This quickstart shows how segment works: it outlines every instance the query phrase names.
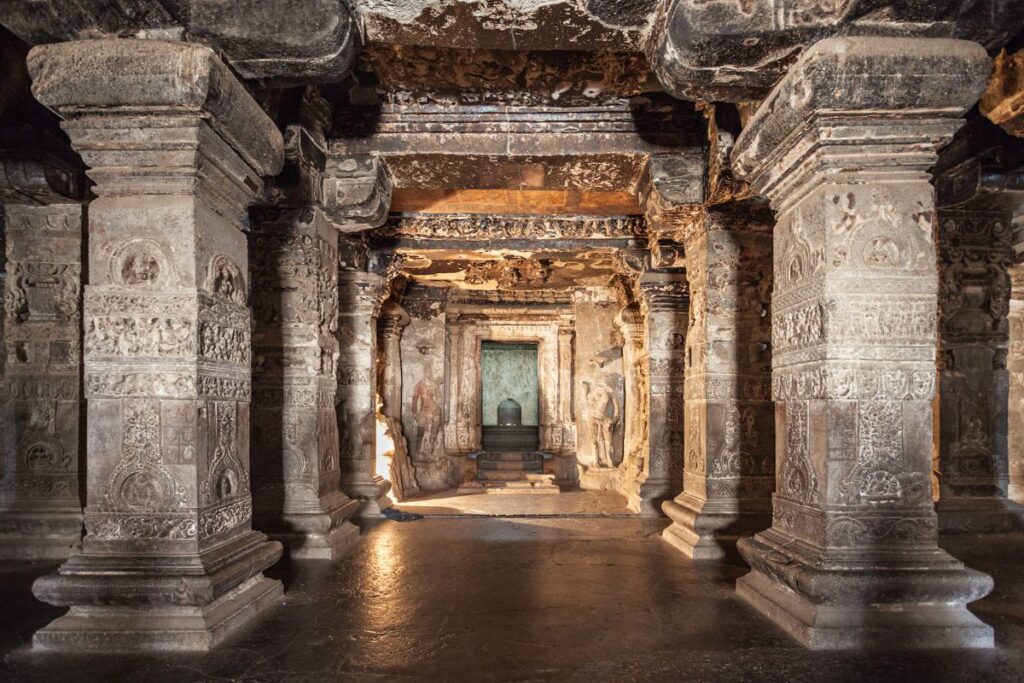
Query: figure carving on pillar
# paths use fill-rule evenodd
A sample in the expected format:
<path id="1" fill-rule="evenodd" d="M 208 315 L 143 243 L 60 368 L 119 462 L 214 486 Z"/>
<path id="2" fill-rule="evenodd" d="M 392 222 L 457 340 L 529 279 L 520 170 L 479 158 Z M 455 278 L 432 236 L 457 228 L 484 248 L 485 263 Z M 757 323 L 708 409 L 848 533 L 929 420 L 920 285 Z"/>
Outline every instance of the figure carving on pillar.
<path id="1" fill-rule="evenodd" d="M 437 440 L 441 432 L 443 417 L 441 392 L 432 376 L 432 366 L 428 363 L 425 367 L 425 376 L 421 378 L 414 388 L 411 407 L 418 429 L 416 455 L 422 459 L 428 459 L 433 455 Z"/>
<path id="2" fill-rule="evenodd" d="M 602 380 L 592 385 L 590 381 L 584 381 L 586 410 L 588 432 L 596 457 L 598 467 L 614 468 L 615 464 L 612 458 L 613 449 L 612 444 L 613 433 L 620 419 L 620 407 L 611 388 Z"/>

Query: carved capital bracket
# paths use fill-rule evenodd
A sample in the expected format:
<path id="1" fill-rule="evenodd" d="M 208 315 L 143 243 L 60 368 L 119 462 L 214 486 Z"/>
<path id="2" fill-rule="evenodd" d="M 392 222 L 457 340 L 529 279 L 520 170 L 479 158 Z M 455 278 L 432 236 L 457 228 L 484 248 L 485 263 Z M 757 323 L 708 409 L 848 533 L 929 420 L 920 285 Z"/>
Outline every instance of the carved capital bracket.
<path id="1" fill-rule="evenodd" d="M 692 154 L 658 155 L 651 157 L 640 184 L 639 202 L 645 214 L 648 242 L 654 267 L 663 268 L 681 267 L 685 265 L 684 234 L 701 227 L 704 217 L 704 160 Z"/>
<path id="2" fill-rule="evenodd" d="M 374 155 L 344 157 L 332 156 L 328 158 L 324 177 L 322 194 L 326 211 L 342 233 L 357 232 L 381 226 L 387 218 L 393 186 L 390 175 L 383 161 Z"/>

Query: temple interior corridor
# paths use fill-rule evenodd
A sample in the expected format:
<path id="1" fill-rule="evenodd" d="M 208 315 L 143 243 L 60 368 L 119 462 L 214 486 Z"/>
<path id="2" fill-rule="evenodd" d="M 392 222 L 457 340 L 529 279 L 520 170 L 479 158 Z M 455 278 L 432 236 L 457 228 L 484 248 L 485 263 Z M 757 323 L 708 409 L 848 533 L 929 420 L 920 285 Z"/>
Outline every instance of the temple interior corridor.
<path id="1" fill-rule="evenodd" d="M 658 539 L 663 522 L 635 517 L 631 519 L 426 519 L 408 523 L 376 522 L 352 555 L 337 563 L 283 563 L 267 573 L 286 582 L 286 602 L 214 652 L 202 655 L 70 656 L 30 652 L 31 633 L 59 614 L 59 609 L 33 607 L 27 588 L 32 579 L 53 568 L 44 564 L 0 566 L 0 679 L 26 681 L 103 681 L 142 680 L 190 683 L 197 681 L 287 682 L 441 680 L 454 681 L 649 681 L 754 682 L 937 681 L 959 683 L 1020 680 L 1024 675 L 1024 574 L 1021 569 L 1023 537 L 960 537 L 944 544 L 955 556 L 995 577 L 997 589 L 971 609 L 997 629 L 996 649 L 972 651 L 808 652 L 735 596 L 733 584 L 747 569 L 732 564 L 698 566 Z"/>

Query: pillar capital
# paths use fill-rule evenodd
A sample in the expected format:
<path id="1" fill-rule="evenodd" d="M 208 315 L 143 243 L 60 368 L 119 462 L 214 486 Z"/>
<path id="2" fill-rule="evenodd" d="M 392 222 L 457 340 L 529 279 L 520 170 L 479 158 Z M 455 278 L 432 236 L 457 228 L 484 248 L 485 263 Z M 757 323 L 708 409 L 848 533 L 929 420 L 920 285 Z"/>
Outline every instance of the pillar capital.
<path id="1" fill-rule="evenodd" d="M 878 180 L 922 177 L 934 162 L 937 149 L 951 138 L 961 123 L 960 116 L 978 100 L 991 64 L 981 45 L 954 39 L 899 39 L 860 37 L 826 39 L 809 48 L 770 93 L 738 138 L 732 156 L 734 171 L 751 182 L 756 193 L 770 198 L 777 210 L 800 198 L 797 188 L 810 185 L 825 174 L 834 182 L 868 171 Z"/>
<path id="2" fill-rule="evenodd" d="M 35 97 L 63 118 L 63 125 L 89 169 L 88 174 L 95 182 L 94 192 L 100 197 L 140 195 L 197 195 L 231 220 L 242 214 L 262 186 L 261 176 L 278 174 L 283 164 L 283 139 L 273 122 L 209 47 L 163 40 L 101 39 L 42 45 L 33 48 L 27 59 Z"/>

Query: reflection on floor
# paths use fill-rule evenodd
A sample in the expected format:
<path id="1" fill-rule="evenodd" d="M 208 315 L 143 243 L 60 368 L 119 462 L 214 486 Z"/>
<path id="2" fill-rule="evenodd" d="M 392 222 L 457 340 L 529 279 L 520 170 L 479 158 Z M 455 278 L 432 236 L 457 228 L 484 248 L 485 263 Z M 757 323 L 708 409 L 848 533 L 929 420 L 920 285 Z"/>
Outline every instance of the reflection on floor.
<path id="1" fill-rule="evenodd" d="M 627 509 L 625 497 L 611 491 L 591 491 L 574 489 L 558 493 L 542 493 L 492 495 L 481 493 L 458 493 L 454 490 L 436 493 L 404 501 L 397 505 L 400 509 L 428 516 L 494 516 L 503 517 L 538 516 L 636 516 Z"/>
<path id="2" fill-rule="evenodd" d="M 732 587 L 745 568 L 727 565 L 696 567 L 658 537 L 665 519 L 630 519 L 474 518 L 425 519 L 409 523 L 379 522 L 369 529 L 352 555 L 340 562 L 276 566 L 270 573 L 287 582 L 283 603 L 217 651 L 203 656 L 105 656 L 71 657 L 30 653 L 26 647 L 32 632 L 62 612 L 31 598 L 30 581 L 53 565 L 0 563 L 0 681 L 146 681 L 258 681 L 292 683 L 348 681 L 751 681 L 756 683 L 826 681 L 972 682 L 1024 680 L 1024 576 L 1024 535 L 961 539 L 943 544 L 956 556 L 995 576 L 995 592 L 972 607 L 980 618 L 996 627 L 997 650 L 988 651 L 807 652 L 737 598 Z"/>

